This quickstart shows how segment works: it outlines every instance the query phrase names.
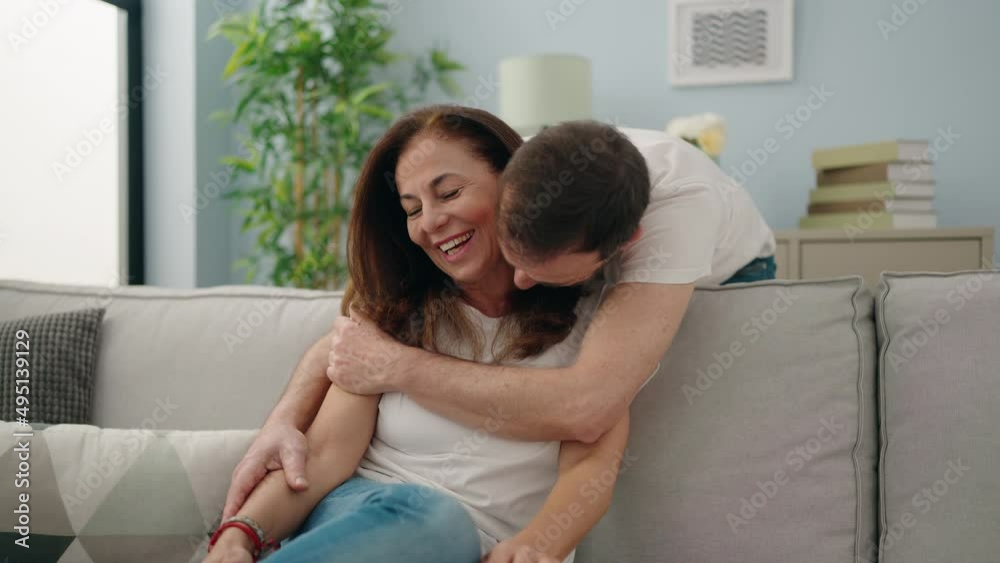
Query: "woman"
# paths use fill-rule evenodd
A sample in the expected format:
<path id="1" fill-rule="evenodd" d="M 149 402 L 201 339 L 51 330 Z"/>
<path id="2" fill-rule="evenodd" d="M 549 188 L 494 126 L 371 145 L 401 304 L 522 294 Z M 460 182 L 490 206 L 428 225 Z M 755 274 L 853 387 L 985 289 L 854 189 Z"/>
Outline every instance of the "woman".
<path id="1" fill-rule="evenodd" d="M 518 442 L 492 435 L 505 423 L 502 411 L 485 428 L 470 429 L 428 411 L 403 395 L 356 396 L 331 386 L 307 434 L 309 453 L 305 470 L 311 487 L 301 493 L 291 492 L 279 471 L 271 472 L 252 493 L 236 516 L 250 517 L 249 525 L 222 528 L 206 562 L 251 562 L 255 524 L 267 539 L 292 538 L 265 560 L 271 563 L 322 561 L 437 563 L 548 563 L 571 559 L 575 546 L 605 512 L 627 437 L 627 418 L 594 444 Z M 364 315 L 401 341 L 477 361 L 544 366 L 573 361 L 571 332 L 586 330 L 581 319 L 596 305 L 593 296 L 581 300 L 580 288 L 537 288 L 515 291 L 512 270 L 500 253 L 493 222 L 499 196 L 498 176 L 522 139 L 494 115 L 468 108 L 437 106 L 415 111 L 396 122 L 374 147 L 358 180 L 348 240 L 352 285 L 344 299 L 344 310 Z"/>

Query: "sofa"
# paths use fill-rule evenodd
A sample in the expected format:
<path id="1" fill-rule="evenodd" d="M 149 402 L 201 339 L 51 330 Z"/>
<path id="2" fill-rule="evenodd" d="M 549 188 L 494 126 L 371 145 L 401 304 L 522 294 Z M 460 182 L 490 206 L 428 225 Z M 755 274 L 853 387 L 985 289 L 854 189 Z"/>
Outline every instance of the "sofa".
<path id="1" fill-rule="evenodd" d="M 631 437 L 609 512 L 576 551 L 578 563 L 636 562 L 887 563 L 1000 562 L 1000 276 L 990 270 L 942 274 L 886 273 L 874 292 L 857 277 L 802 281 L 771 281 L 697 289 L 671 349 L 633 403 Z M 11 548 L 19 516 L 8 509 L 0 513 L 1 554 L 18 561 L 105 562 L 202 561 L 209 531 L 218 520 L 230 474 L 281 393 L 297 361 L 310 344 L 327 331 L 339 310 L 340 293 L 256 286 L 226 286 L 189 290 L 143 287 L 98 288 L 0 280 L 0 322 L 83 308 L 104 308 L 90 424 L 33 425 L 31 531 L 34 552 Z M 0 470 L 16 473 L 14 425 L 6 422 L 0 434 Z M 9 477 L 0 486 L 4 505 L 17 498 Z"/>

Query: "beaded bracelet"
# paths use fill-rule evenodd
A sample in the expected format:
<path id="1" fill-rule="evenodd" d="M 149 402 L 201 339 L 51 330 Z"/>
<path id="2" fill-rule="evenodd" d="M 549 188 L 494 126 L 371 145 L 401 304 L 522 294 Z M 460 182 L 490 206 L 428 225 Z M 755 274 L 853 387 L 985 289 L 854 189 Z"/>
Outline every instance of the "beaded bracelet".
<path id="1" fill-rule="evenodd" d="M 262 528 L 252 519 L 246 516 L 234 516 L 227 519 L 217 528 L 209 542 L 208 550 L 210 551 L 225 528 L 230 527 L 237 527 L 249 536 L 254 544 L 254 550 L 252 554 L 255 562 L 264 553 L 268 553 L 280 549 L 280 544 L 274 540 L 265 540 Z"/>
<path id="2" fill-rule="evenodd" d="M 260 554 L 261 542 L 256 532 L 251 529 L 248 525 L 242 522 L 232 521 L 227 521 L 219 526 L 215 531 L 210 540 L 208 547 L 208 552 L 210 553 L 222 532 L 227 528 L 232 527 L 238 528 L 248 536 L 254 544 L 252 555 L 255 563 Z"/>

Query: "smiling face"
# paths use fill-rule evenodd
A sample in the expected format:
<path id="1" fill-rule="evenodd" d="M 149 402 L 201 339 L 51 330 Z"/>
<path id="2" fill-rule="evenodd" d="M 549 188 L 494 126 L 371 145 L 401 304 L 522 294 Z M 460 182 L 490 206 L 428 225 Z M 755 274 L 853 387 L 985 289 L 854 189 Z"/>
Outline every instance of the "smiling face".
<path id="1" fill-rule="evenodd" d="M 460 285 L 481 283 L 493 276 L 505 276 L 510 280 L 511 272 L 500 251 L 496 235 L 495 216 L 499 194 L 498 174 L 491 169 L 490 165 L 468 149 L 464 142 L 425 133 L 413 139 L 400 155 L 395 172 L 400 204 L 406 213 L 407 229 L 410 240 L 423 249 L 436 266 Z"/>

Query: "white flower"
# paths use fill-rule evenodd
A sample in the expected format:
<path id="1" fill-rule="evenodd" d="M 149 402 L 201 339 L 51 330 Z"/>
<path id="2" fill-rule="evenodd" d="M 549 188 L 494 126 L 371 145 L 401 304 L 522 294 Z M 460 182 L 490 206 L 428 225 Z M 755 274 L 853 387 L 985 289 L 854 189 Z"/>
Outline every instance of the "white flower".
<path id="1" fill-rule="evenodd" d="M 726 124 L 724 118 L 717 114 L 713 113 L 704 113 L 689 116 L 685 116 L 672 119 L 667 125 L 666 130 L 667 134 L 678 137 L 690 139 L 695 139 L 705 130 L 711 128 L 718 128 L 725 132 Z"/>
<path id="2" fill-rule="evenodd" d="M 726 124 L 724 118 L 715 113 L 704 113 L 695 115 L 675 118 L 668 123 L 666 129 L 667 134 L 684 139 L 694 144 L 713 157 L 718 157 L 721 153 L 725 144 L 726 132 Z"/>

